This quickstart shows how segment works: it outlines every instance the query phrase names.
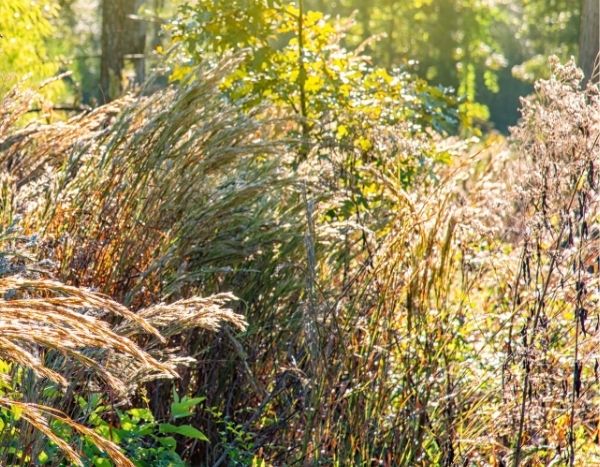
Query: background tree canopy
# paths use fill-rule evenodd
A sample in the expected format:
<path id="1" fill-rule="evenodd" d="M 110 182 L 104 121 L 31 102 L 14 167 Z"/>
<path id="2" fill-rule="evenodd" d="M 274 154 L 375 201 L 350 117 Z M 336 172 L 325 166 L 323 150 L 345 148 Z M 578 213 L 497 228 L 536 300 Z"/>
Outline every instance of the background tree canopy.
<path id="1" fill-rule="evenodd" d="M 504 133 L 518 118 L 518 98 L 530 92 L 532 81 L 548 74 L 546 56 L 554 54 L 565 60 L 578 54 L 581 1 L 498 0 L 487 2 L 476 0 L 389 0 L 383 1 L 343 0 L 328 2 L 305 0 L 304 12 L 312 10 L 332 18 L 354 18 L 354 22 L 345 28 L 340 44 L 351 50 L 362 45 L 372 65 L 390 70 L 399 68 L 416 74 L 431 84 L 452 89 L 463 99 L 462 111 L 468 122 L 489 123 Z M 2 28 L 6 37 L 3 44 L 5 74 L 22 76 L 22 72 L 31 72 L 33 77 L 48 77 L 60 70 L 72 70 L 76 80 L 68 82 L 75 102 L 102 101 L 123 89 L 122 79 L 138 82 L 157 61 L 151 53 L 169 36 L 159 31 L 181 5 L 183 9 L 176 22 L 180 26 L 190 10 L 183 2 L 174 0 L 103 2 L 60 1 L 34 2 L 12 0 L 3 3 Z M 267 18 L 269 12 L 285 6 L 286 2 L 257 1 L 197 4 L 197 11 L 204 12 L 186 25 L 189 49 L 207 46 L 213 50 L 254 45 L 274 35 L 280 26 L 272 21 L 293 21 L 289 16 Z M 109 79 L 108 58 L 103 76 L 99 76 L 102 53 L 113 58 L 113 68 L 122 62 L 135 78 Z M 107 12 L 105 25 L 116 31 L 106 36 L 116 38 L 123 31 L 113 47 L 101 40 L 101 10 L 123 3 L 122 14 Z M 267 47 L 262 47 L 257 60 L 268 60 Z M 287 2 L 290 7 L 298 7 L 296 2 Z M 4 82 L 9 88 L 14 79 Z"/>
<path id="2" fill-rule="evenodd" d="M 29 78 L 35 82 L 52 77 L 58 70 L 58 65 L 50 55 L 51 42 L 56 30 L 56 21 L 59 15 L 59 7 L 57 3 L 52 1 L 33 2 L 28 0 L 11 0 L 2 2 L 0 6 L 0 33 L 3 37 L 0 46 L 2 57 L 0 64 L 0 94 L 4 94 L 14 85 Z"/>

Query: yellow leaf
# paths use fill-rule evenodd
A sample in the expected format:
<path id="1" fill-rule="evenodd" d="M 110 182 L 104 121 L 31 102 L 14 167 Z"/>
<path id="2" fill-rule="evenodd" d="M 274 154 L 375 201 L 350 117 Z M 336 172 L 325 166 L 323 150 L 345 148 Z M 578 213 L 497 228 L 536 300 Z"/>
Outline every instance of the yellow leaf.
<path id="1" fill-rule="evenodd" d="M 339 140 L 341 140 L 346 136 L 349 134 L 348 128 L 344 125 L 341 125 L 337 127 L 336 138 Z"/>
<path id="2" fill-rule="evenodd" d="M 361 137 L 354 141 L 355 145 L 364 151 L 368 151 L 372 148 L 372 144 L 370 140 L 364 137 Z"/>
<path id="3" fill-rule="evenodd" d="M 15 421 L 18 421 L 21 417 L 23 412 L 23 408 L 17 405 L 12 405 L 11 407 L 11 411 L 13 415 Z"/>

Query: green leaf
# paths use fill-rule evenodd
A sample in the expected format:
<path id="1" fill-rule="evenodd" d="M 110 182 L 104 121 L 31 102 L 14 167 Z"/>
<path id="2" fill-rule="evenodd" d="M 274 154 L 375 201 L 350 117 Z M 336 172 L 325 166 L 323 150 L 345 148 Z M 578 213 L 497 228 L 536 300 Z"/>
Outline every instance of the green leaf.
<path id="1" fill-rule="evenodd" d="M 205 397 L 189 398 L 185 397 L 178 402 L 173 402 L 171 405 L 171 416 L 175 419 L 191 416 L 193 411 L 194 407 L 200 403 L 205 400 Z"/>
<path id="2" fill-rule="evenodd" d="M 164 433 L 179 434 L 188 438 L 209 442 L 209 440 L 206 435 L 197 429 L 190 425 L 186 425 L 176 426 L 168 423 L 164 423 L 159 425 L 159 432 Z"/>
<path id="3" fill-rule="evenodd" d="M 14 421 L 18 421 L 21 417 L 23 412 L 23 408 L 15 404 L 11 406 L 11 411 L 14 418 Z"/>
<path id="4" fill-rule="evenodd" d="M 154 419 L 152 412 L 149 409 L 145 408 L 135 408 L 128 410 L 128 414 L 138 419 L 148 421 L 153 421 Z"/>
<path id="5" fill-rule="evenodd" d="M 171 449 L 175 449 L 176 447 L 176 439 L 170 436 L 168 436 L 166 437 L 157 438 L 160 445 L 166 448 Z"/>
<path id="6" fill-rule="evenodd" d="M 96 457 L 93 462 L 95 467 L 109 467 L 112 465 L 109 459 L 108 459 L 101 457 Z"/>
<path id="7" fill-rule="evenodd" d="M 38 460 L 40 464 L 46 464 L 49 460 L 49 458 L 48 454 L 44 451 L 42 451 L 38 456 Z"/>

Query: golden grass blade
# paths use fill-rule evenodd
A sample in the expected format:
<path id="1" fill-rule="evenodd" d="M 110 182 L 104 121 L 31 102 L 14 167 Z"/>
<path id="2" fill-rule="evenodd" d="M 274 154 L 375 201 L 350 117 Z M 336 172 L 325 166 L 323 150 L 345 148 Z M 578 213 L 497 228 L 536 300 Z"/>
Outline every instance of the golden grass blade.
<path id="1" fill-rule="evenodd" d="M 61 421 L 72 428 L 76 431 L 92 440 L 96 446 L 107 454 L 118 467 L 133 467 L 134 465 L 121 451 L 117 445 L 101 436 L 93 430 L 80 424 L 75 422 L 63 413 L 55 409 L 32 403 L 26 403 L 17 401 L 0 396 L 0 405 L 8 409 L 18 409 L 23 419 L 29 423 L 36 429 L 43 433 L 63 451 L 73 463 L 80 466 L 84 466 L 81 456 L 67 443 L 53 432 L 48 424 L 48 420 L 46 416 L 50 416 Z"/>

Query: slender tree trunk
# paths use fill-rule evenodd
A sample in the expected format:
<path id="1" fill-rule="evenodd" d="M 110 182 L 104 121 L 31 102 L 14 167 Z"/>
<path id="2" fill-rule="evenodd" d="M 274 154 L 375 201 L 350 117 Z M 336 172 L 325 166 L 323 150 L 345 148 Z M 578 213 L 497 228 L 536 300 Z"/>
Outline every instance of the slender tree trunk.
<path id="1" fill-rule="evenodd" d="M 456 32 L 460 30 L 459 19 L 460 10 L 459 12 L 456 0 L 438 0 L 431 3 L 429 9 L 430 13 L 436 20 L 436 26 L 431 33 L 430 42 L 432 45 L 431 50 L 433 52 L 424 63 L 429 67 L 434 67 L 436 71 L 435 82 L 440 84 L 458 89 L 460 83 L 457 72 L 456 63 L 454 56 L 456 49 L 459 45 L 455 36 Z"/>
<path id="2" fill-rule="evenodd" d="M 298 27 L 297 31 L 298 37 L 298 83 L 300 95 L 300 113 L 302 120 L 301 124 L 302 134 L 302 140 L 300 148 L 300 157 L 303 161 L 308 156 L 309 148 L 310 127 L 308 121 L 308 107 L 305 84 L 306 82 L 306 69 L 304 59 L 304 16 L 305 12 L 304 5 L 304 0 L 298 0 Z"/>
<path id="3" fill-rule="evenodd" d="M 596 62 L 600 48 L 600 0 L 582 0 L 579 46 L 579 64 L 585 74 L 586 81 L 592 79 L 597 83 L 599 80 L 598 70 L 594 71 L 594 66 Z"/>
<path id="4" fill-rule="evenodd" d="M 140 21 L 131 19 L 131 15 L 135 14 L 140 3 L 140 0 L 102 0 L 102 20 L 100 82 L 101 102 L 108 102 L 119 96 L 123 90 L 123 72 L 126 54 L 135 54 L 140 55 L 144 53 L 145 35 L 143 29 L 144 25 Z M 143 68 L 143 59 L 135 57 L 136 63 L 136 81 L 144 80 Z"/>
<path id="5" fill-rule="evenodd" d="M 387 68 L 389 69 L 393 68 L 395 60 L 395 51 L 396 51 L 394 42 L 395 18 L 396 20 L 395 14 L 396 6 L 394 0 L 388 0 L 388 5 L 389 9 L 388 13 L 389 15 L 387 22 L 386 52 L 387 58 Z"/>
<path id="6" fill-rule="evenodd" d="M 142 84 L 145 80 L 146 63 L 145 59 L 146 43 L 146 38 L 148 26 L 146 22 L 141 19 L 137 19 L 129 22 L 129 26 L 128 28 L 130 36 L 129 40 L 131 48 L 128 52 L 135 55 L 134 61 L 135 67 L 135 84 L 138 85 Z M 135 12 L 138 12 L 144 0 L 135 0 Z"/>
<path id="7" fill-rule="evenodd" d="M 359 19 L 362 26 L 363 32 L 363 39 L 365 40 L 371 37 L 372 35 L 370 27 L 370 18 L 371 14 L 370 10 L 369 5 L 366 0 L 362 0 L 358 5 Z"/>

